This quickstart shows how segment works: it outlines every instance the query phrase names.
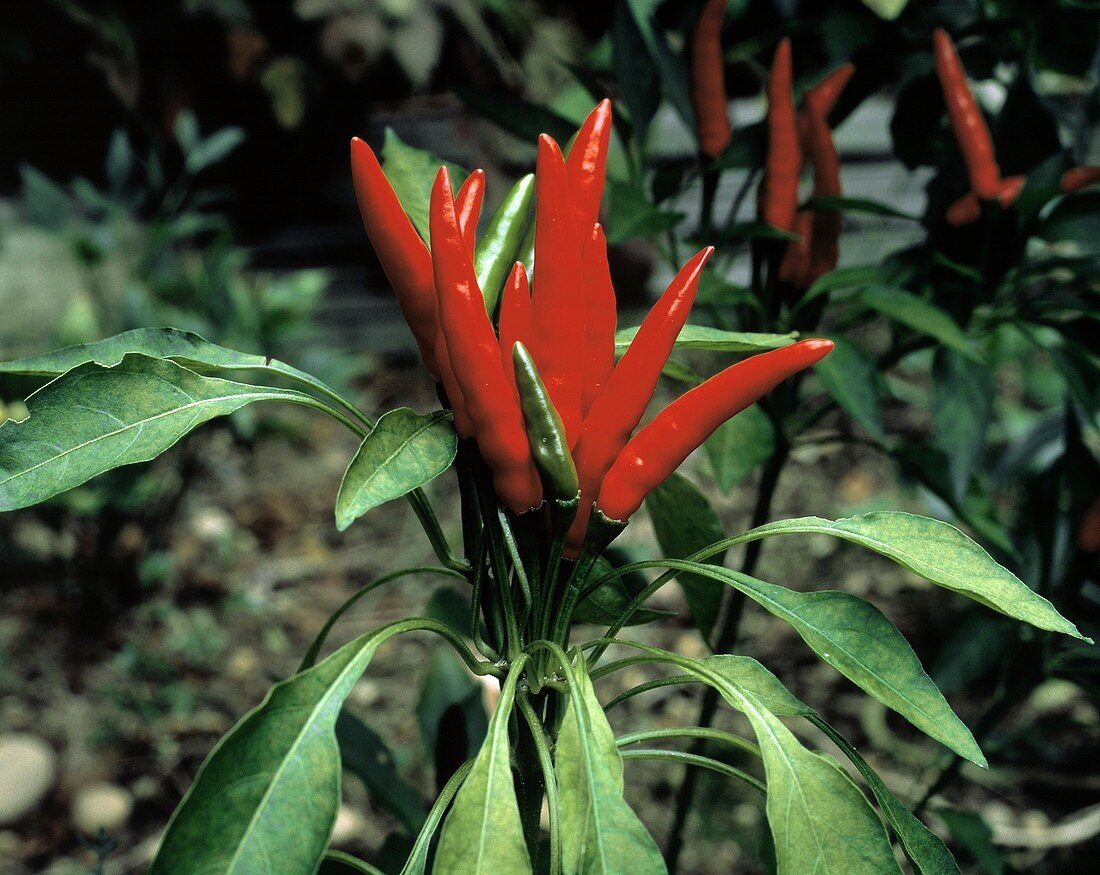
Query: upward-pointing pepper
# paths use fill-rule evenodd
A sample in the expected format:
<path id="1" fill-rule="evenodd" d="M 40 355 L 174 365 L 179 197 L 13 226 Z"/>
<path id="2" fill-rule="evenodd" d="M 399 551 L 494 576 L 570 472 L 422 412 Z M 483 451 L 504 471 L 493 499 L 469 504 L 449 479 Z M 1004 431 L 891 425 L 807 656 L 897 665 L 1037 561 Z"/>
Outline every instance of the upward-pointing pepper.
<path id="1" fill-rule="evenodd" d="M 762 220 L 786 232 L 793 229 L 798 202 L 798 186 L 802 163 L 797 116 L 793 100 L 793 75 L 790 40 L 784 37 L 776 49 L 766 88 L 768 104 L 767 124 L 768 142 L 764 176 L 761 185 L 760 207 Z"/>
<path id="2" fill-rule="evenodd" d="M 707 0 L 696 23 L 691 40 L 691 95 L 696 118 L 696 131 L 700 150 L 707 158 L 714 158 L 721 154 L 732 138 L 732 130 L 728 117 L 727 97 L 724 78 L 724 68 L 721 43 L 721 32 L 727 0 Z"/>

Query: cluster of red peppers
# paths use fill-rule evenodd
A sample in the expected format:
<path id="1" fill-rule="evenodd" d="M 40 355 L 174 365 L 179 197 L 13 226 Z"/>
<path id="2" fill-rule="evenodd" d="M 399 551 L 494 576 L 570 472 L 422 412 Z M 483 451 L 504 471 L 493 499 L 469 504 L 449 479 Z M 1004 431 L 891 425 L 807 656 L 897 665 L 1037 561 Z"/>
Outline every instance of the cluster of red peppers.
<path id="1" fill-rule="evenodd" d="M 966 167 L 971 190 L 948 207 L 945 217 L 949 224 L 959 226 L 975 222 L 981 216 L 981 202 L 996 200 L 1005 209 L 1017 201 L 1027 179 L 1021 175 L 1002 177 L 989 128 L 968 84 L 965 72 L 952 39 L 942 28 L 934 32 L 934 67 L 941 85 L 949 121 Z M 1065 171 L 1059 185 L 1063 192 L 1075 191 L 1100 181 L 1100 167 L 1082 166 Z"/>
<path id="2" fill-rule="evenodd" d="M 586 118 L 566 158 L 550 136 L 540 136 L 535 178 L 535 277 L 531 285 L 524 264 L 516 262 L 504 286 L 496 331 L 473 267 L 474 231 L 483 192 L 483 175 L 477 172 L 454 194 L 446 167 L 439 170 L 430 201 L 430 251 L 411 224 L 370 148 L 362 140 L 352 140 L 353 175 L 365 227 L 420 348 L 426 366 L 442 383 L 461 437 L 474 439 L 491 472 L 496 493 L 513 513 L 521 514 L 541 506 L 545 498 L 563 500 L 564 471 L 574 470 L 581 500 L 567 540 L 567 555 L 579 553 L 594 508 L 608 520 L 625 522 L 640 506 L 647 493 L 665 480 L 719 425 L 763 396 L 781 381 L 820 360 L 834 345 L 829 340 L 806 340 L 738 362 L 677 398 L 635 434 L 693 303 L 701 272 L 713 250 L 708 246 L 687 262 L 651 309 L 622 358 L 615 362 L 616 301 L 608 266 L 606 241 L 598 217 L 611 124 L 611 103 L 605 100 Z"/>

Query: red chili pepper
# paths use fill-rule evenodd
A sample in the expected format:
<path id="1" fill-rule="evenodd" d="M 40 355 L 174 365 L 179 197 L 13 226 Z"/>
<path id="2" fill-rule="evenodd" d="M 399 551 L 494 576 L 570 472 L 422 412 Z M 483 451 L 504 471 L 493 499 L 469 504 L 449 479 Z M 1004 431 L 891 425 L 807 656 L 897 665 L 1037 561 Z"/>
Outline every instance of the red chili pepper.
<path id="1" fill-rule="evenodd" d="M 465 399 L 465 408 L 473 423 L 479 448 L 493 475 L 494 487 L 505 505 L 515 513 L 522 513 L 542 502 L 541 482 L 533 462 L 522 416 L 513 389 L 506 381 L 497 339 L 487 314 L 473 267 L 472 256 L 459 227 L 448 172 L 441 166 L 432 192 L 430 208 L 430 226 L 435 282 L 438 291 L 440 322 L 447 341 L 449 358 Z"/>
<path id="2" fill-rule="evenodd" d="M 566 159 L 566 170 L 575 210 L 577 230 L 588 229 L 599 220 L 599 211 L 604 185 L 607 150 L 612 124 L 612 108 L 610 99 L 603 99 L 589 114 L 580 128 Z"/>
<path id="3" fill-rule="evenodd" d="M 564 424 L 571 448 L 579 437 L 581 421 L 581 389 L 583 382 L 584 357 L 578 354 L 584 343 L 584 280 L 581 268 L 581 238 L 576 228 L 574 207 L 563 157 L 556 141 L 543 133 L 540 137 L 536 171 L 535 250 L 538 254 L 533 293 L 534 330 L 531 350 L 551 398 Z"/>
<path id="4" fill-rule="evenodd" d="M 941 27 L 934 31 L 934 66 L 942 88 L 948 116 L 967 169 L 972 190 L 979 199 L 989 200 L 999 196 L 1001 176 L 989 130 L 982 113 L 971 92 L 965 72 L 950 36 Z"/>
<path id="5" fill-rule="evenodd" d="M 846 64 L 834 71 L 806 94 L 803 132 L 813 171 L 814 183 L 812 193 L 814 197 L 839 197 L 842 193 L 839 155 L 827 118 L 854 71 L 854 65 Z M 839 241 L 842 230 L 842 216 L 837 209 L 814 209 L 809 256 L 810 267 L 806 287 L 836 267 L 839 259 Z"/>
<path id="6" fill-rule="evenodd" d="M 606 239 L 601 225 L 595 224 L 582 252 L 582 267 L 586 284 L 585 329 L 585 348 L 586 370 L 581 402 L 582 417 L 587 416 L 593 402 L 607 383 L 615 364 L 614 338 L 617 322 L 616 300 L 608 263 Z"/>
<path id="7" fill-rule="evenodd" d="M 855 72 L 855 66 L 850 63 L 845 63 L 832 71 L 814 86 L 806 91 L 803 97 L 803 106 L 806 111 L 819 114 L 827 118 L 832 111 L 841 94 Z"/>
<path id="8" fill-rule="evenodd" d="M 779 271 L 779 279 L 799 289 L 808 288 L 813 282 L 811 262 L 811 246 L 815 217 L 813 210 L 798 210 L 792 232 L 798 235 L 798 239 L 788 243 Z"/>
<path id="9" fill-rule="evenodd" d="M 662 370 L 687 319 L 694 300 L 702 270 L 715 249 L 707 246 L 684 265 L 646 316 L 636 335 L 612 372 L 604 391 L 598 395 L 585 419 L 581 437 L 574 452 L 581 488 L 581 507 L 570 531 L 570 543 L 574 544 L 583 539 L 591 504 L 599 491 L 601 482 L 641 419 L 652 397 Z"/>
<path id="10" fill-rule="evenodd" d="M 707 0 L 694 28 L 691 44 L 691 95 L 695 112 L 697 136 L 701 153 L 712 159 L 722 153 L 732 138 L 732 130 L 728 117 L 728 102 L 725 86 L 721 34 L 727 0 Z"/>
<path id="11" fill-rule="evenodd" d="M 768 147 L 760 203 L 763 221 L 785 231 L 793 230 L 798 202 L 798 186 L 802 163 L 797 116 L 793 100 L 793 77 L 790 40 L 784 37 L 777 47 L 767 84 L 768 113 L 767 117 Z"/>
<path id="12" fill-rule="evenodd" d="M 977 221 L 981 214 L 981 203 L 975 192 L 970 192 L 951 204 L 945 212 L 945 218 L 948 223 L 954 226 L 961 226 Z M 1026 177 L 1019 175 L 1002 178 L 997 199 L 1003 208 L 1007 208 L 1014 204 L 1025 185 Z"/>
<path id="13" fill-rule="evenodd" d="M 610 519 L 625 521 L 638 509 L 647 494 L 666 479 L 719 425 L 756 401 L 782 381 L 823 358 L 833 347 L 832 340 L 810 339 L 749 358 L 731 366 L 671 403 L 627 443 L 604 478 L 597 502 L 599 509 Z"/>
<path id="14" fill-rule="evenodd" d="M 499 346 L 501 359 L 509 385 L 515 386 L 515 371 L 512 351 L 516 342 L 520 342 L 527 346 L 532 333 L 532 304 L 527 275 L 523 263 L 516 261 L 505 283 L 498 321 Z"/>
<path id="15" fill-rule="evenodd" d="M 1085 512 L 1079 525 L 1076 538 L 1078 549 L 1087 554 L 1100 553 L 1100 497 L 1098 497 Z"/>
<path id="16" fill-rule="evenodd" d="M 1061 189 L 1066 192 L 1076 191 L 1100 181 L 1100 166 L 1079 166 L 1066 171 L 1061 180 Z"/>
<path id="17" fill-rule="evenodd" d="M 403 315 L 415 338 L 425 365 L 434 376 L 441 377 L 435 349 L 436 335 L 436 298 L 431 255 L 406 214 L 371 148 L 361 139 L 354 137 L 351 141 L 351 160 L 354 184 L 365 230 L 378 256 L 387 278 L 393 287 Z"/>
<path id="18" fill-rule="evenodd" d="M 464 181 L 455 195 L 456 209 L 459 225 L 462 230 L 463 236 L 472 253 L 475 249 L 477 226 L 485 190 L 485 172 L 481 169 L 475 169 Z"/>

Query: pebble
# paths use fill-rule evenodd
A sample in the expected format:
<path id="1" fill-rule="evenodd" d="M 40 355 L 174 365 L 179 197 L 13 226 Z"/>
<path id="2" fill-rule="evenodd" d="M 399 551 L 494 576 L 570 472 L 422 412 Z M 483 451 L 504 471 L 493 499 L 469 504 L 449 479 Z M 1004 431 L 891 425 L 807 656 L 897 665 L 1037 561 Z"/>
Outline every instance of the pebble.
<path id="1" fill-rule="evenodd" d="M 133 796 L 129 791 L 116 785 L 104 782 L 97 782 L 86 786 L 77 791 L 71 806 L 71 818 L 74 826 L 82 834 L 93 835 L 102 829 L 109 833 L 117 832 L 128 820 L 133 808 Z"/>
<path id="2" fill-rule="evenodd" d="M 50 746 L 35 736 L 18 733 L 0 734 L 0 826 L 17 822 L 36 808 L 52 787 L 56 778 L 56 755 Z"/>

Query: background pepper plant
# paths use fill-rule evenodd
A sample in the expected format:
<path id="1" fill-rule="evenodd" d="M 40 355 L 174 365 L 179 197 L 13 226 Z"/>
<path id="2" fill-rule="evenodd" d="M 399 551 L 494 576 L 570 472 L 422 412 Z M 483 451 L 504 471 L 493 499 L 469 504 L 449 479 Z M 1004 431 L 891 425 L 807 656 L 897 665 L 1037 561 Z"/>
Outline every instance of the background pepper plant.
<path id="1" fill-rule="evenodd" d="M 958 871 L 943 842 L 906 809 L 850 743 L 757 661 L 730 653 L 701 658 L 654 647 L 621 633 L 653 593 L 680 574 L 731 590 L 789 624 L 825 663 L 954 753 L 982 766 L 986 758 L 889 619 L 865 600 L 839 591 L 799 592 L 705 560 L 732 547 L 783 535 L 822 534 L 856 543 L 994 611 L 1044 630 L 1086 640 L 1072 623 L 955 527 L 930 518 L 885 511 L 837 521 L 811 517 L 772 522 L 702 547 L 686 558 L 651 559 L 613 568 L 604 554 L 648 496 L 723 422 L 830 354 L 832 341 L 729 332 L 721 342 L 753 354 L 687 391 L 638 428 L 664 364 L 686 319 L 709 249 L 687 262 L 614 363 L 613 297 L 598 218 L 611 107 L 597 105 L 565 155 L 550 136 L 541 137 L 534 183 L 533 272 L 513 258 L 526 252 L 521 209 L 505 208 L 479 241 L 474 233 L 486 176 L 470 173 L 455 192 L 450 169 L 440 166 L 430 188 L 404 207 L 368 146 L 352 141 L 353 168 L 365 225 L 440 392 L 444 409 L 424 415 L 399 407 L 374 420 L 317 378 L 272 358 L 240 353 L 173 329 L 143 330 L 6 364 L 7 371 L 54 378 L 27 399 L 28 417 L 0 425 L 0 508 L 26 507 L 121 465 L 148 460 L 204 422 L 262 400 L 301 404 L 332 416 L 362 438 L 335 502 L 341 528 L 388 500 L 404 497 L 411 503 L 439 560 L 438 566 L 398 569 L 361 589 L 325 624 L 294 674 L 282 681 L 213 748 L 169 824 L 151 871 L 315 871 L 320 865 L 371 872 L 371 864 L 326 849 L 339 799 L 341 765 L 335 730 L 342 703 L 378 649 L 396 635 L 423 630 L 443 638 L 474 673 L 498 679 L 502 690 L 479 751 L 452 773 L 427 815 L 402 871 L 662 872 L 667 867 L 653 838 L 623 798 L 625 760 L 662 759 L 712 770 L 749 785 L 764 797 L 779 872 L 898 871 L 893 839 L 920 873 Z M 643 663 L 666 673 L 621 693 L 617 702 L 667 684 L 703 683 L 747 718 L 756 740 L 704 727 L 664 727 L 616 736 L 595 688 L 600 679 Z M 412 616 L 363 632 L 321 658 L 344 610 L 376 588 L 415 575 L 445 576 L 470 586 L 468 624 Z M 618 602 L 603 634 L 585 641 L 572 633 L 578 606 L 609 588 L 623 594 L 623 577 L 650 569 L 661 573 Z M 421 487 L 454 466 L 463 502 L 461 556 L 452 549 Z M 807 720 L 830 738 L 858 772 L 879 809 L 834 758 L 804 747 L 781 718 Z M 651 743 L 702 737 L 743 753 L 744 767 Z M 531 183 L 521 181 L 507 205 L 530 194 Z"/>

